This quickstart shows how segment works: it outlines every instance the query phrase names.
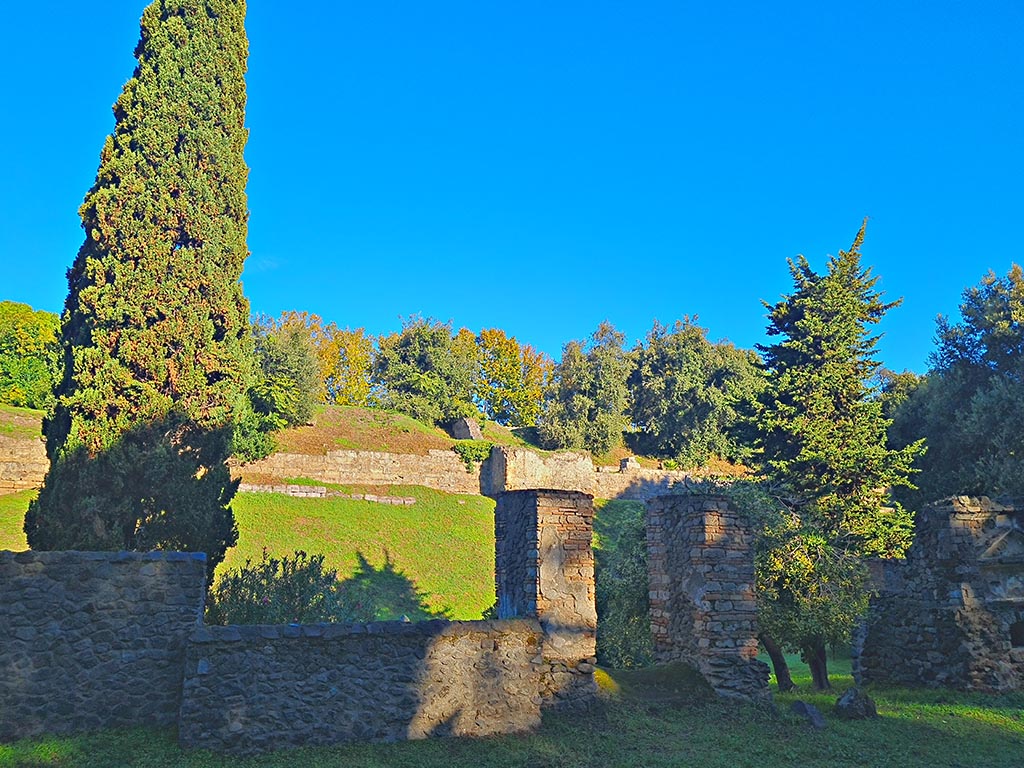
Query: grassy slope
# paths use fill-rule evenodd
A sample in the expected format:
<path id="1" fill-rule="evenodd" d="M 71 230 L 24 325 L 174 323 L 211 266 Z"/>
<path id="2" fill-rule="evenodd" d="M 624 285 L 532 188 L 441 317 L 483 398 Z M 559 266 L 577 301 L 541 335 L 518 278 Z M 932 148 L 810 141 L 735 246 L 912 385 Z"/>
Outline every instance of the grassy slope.
<path id="1" fill-rule="evenodd" d="M 338 449 L 365 450 L 425 455 L 430 449 L 449 450 L 454 440 L 440 428 L 422 423 L 407 416 L 377 409 L 345 406 L 332 406 L 320 409 L 314 417 L 313 424 L 285 430 L 277 434 L 278 449 L 283 452 L 315 455 Z M 493 422 L 484 422 L 482 426 L 485 439 L 503 445 L 529 445 L 526 441 L 509 430 Z"/>
<path id="2" fill-rule="evenodd" d="M 21 439 L 33 439 L 41 437 L 41 422 L 44 415 L 43 411 L 4 405 L 0 405 L 0 435 Z"/>
<path id="3" fill-rule="evenodd" d="M 289 554 L 296 549 L 325 554 L 326 563 L 344 577 L 355 571 L 358 551 L 378 568 L 388 556 L 398 571 L 404 572 L 427 597 L 431 609 L 449 608 L 453 618 L 476 618 L 494 602 L 494 558 L 493 501 L 480 496 L 457 496 L 419 487 L 398 487 L 390 489 L 393 494 L 416 497 L 417 502 L 409 506 L 395 506 L 341 498 L 302 499 L 273 494 L 238 494 L 233 504 L 240 532 L 238 546 L 230 550 L 222 567 L 238 567 L 248 558 L 258 562 L 264 546 L 271 555 Z"/>
<path id="4" fill-rule="evenodd" d="M 221 569 L 241 566 L 247 558 L 258 562 L 265 546 L 271 555 L 291 554 L 295 549 L 324 554 L 328 566 L 337 568 L 342 578 L 352 575 L 357 563 L 356 552 L 362 553 L 370 563 L 379 568 L 387 558 L 427 596 L 427 604 L 434 610 L 448 609 L 452 618 L 475 619 L 494 602 L 494 542 L 493 519 L 494 501 L 480 496 L 457 496 L 419 487 L 399 487 L 390 489 L 393 494 L 416 497 L 417 502 L 409 506 L 397 506 L 347 499 L 298 499 L 275 494 L 238 494 L 233 504 L 239 529 L 239 544 L 230 550 Z M 0 549 L 23 550 L 27 548 L 22 528 L 25 510 L 34 490 L 0 496 Z"/>
<path id="5" fill-rule="evenodd" d="M 797 694 L 776 697 L 777 711 L 710 701 L 684 670 L 672 669 L 598 674 L 606 699 L 590 713 L 549 717 L 535 734 L 474 740 L 434 739 L 396 744 L 297 749 L 250 759 L 229 758 L 199 751 L 185 752 L 177 747 L 173 729 L 106 732 L 87 736 L 26 740 L 0 749 L 0 766 L 69 766 L 99 768 L 110 766 L 274 767 L 283 766 L 382 766 L 433 768 L 491 766 L 547 768 L 700 766 L 704 768 L 803 768 L 824 765 L 834 768 L 1017 768 L 1024 753 L 1024 694 L 1004 697 L 958 694 L 946 691 L 871 690 L 882 716 L 876 721 L 843 722 L 831 716 L 831 703 L 850 682 L 849 677 L 834 677 L 838 689 L 832 695 L 809 694 L 809 678 L 797 675 L 796 681 L 806 689 Z M 828 719 L 828 728 L 816 732 L 789 712 L 789 704 L 798 697 L 817 705 Z"/>
<path id="6" fill-rule="evenodd" d="M 11 494 L 0 495 L 0 550 L 22 551 L 28 549 L 27 543 L 23 530 L 24 517 L 29 501 L 37 494 L 33 489 Z"/>

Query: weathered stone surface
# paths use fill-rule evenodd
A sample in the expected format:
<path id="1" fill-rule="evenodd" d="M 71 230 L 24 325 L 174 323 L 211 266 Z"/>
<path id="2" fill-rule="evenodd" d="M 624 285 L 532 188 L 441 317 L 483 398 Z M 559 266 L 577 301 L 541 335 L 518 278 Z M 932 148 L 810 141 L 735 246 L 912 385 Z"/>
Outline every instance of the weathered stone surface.
<path id="1" fill-rule="evenodd" d="M 899 685 L 947 686 L 964 690 L 1001 691 L 1024 690 L 1024 513 L 1014 504 L 995 502 L 985 497 L 953 497 L 932 504 L 917 515 L 915 540 L 904 561 L 875 562 L 873 576 L 877 595 L 854 643 L 854 675 L 858 682 L 881 682 Z"/>
<path id="2" fill-rule="evenodd" d="M 543 456 L 522 447 L 495 446 L 488 460 L 467 470 L 464 461 L 452 451 L 432 450 L 425 456 L 367 451 L 333 451 L 319 456 L 279 453 L 245 466 L 242 472 L 279 478 L 302 477 L 324 483 L 351 485 L 418 485 L 452 493 L 489 495 L 496 497 L 506 491 L 554 488 L 585 493 L 601 498 L 647 499 L 660 495 L 681 484 L 689 475 L 685 472 L 641 468 L 636 462 L 626 462 L 617 467 L 595 467 L 588 454 L 565 452 Z M 290 485 L 282 482 L 273 484 L 274 491 L 294 495 L 325 496 L 330 494 L 325 487 Z"/>
<path id="3" fill-rule="evenodd" d="M 462 459 L 451 450 L 430 450 L 426 456 L 367 451 L 338 450 L 319 455 L 276 453 L 262 460 L 246 465 L 241 471 L 243 475 L 250 473 L 278 478 L 301 477 L 324 483 L 347 485 L 419 485 L 451 493 L 480 494 L 480 472 L 478 468 L 468 472 Z"/>
<path id="4" fill-rule="evenodd" d="M 589 455 L 584 453 L 564 452 L 543 456 L 522 447 L 494 446 L 490 459 L 482 467 L 481 492 L 495 497 L 504 492 L 522 490 L 558 489 L 585 493 L 598 498 L 615 498 L 645 500 L 664 494 L 677 485 L 681 485 L 688 476 L 687 472 L 649 469 L 642 468 L 635 459 L 622 460 L 618 466 L 595 466 Z"/>
<path id="5" fill-rule="evenodd" d="M 834 708 L 835 713 L 842 719 L 854 720 L 874 718 L 878 716 L 876 705 L 870 697 L 858 688 L 851 688 L 842 694 L 836 702 Z"/>
<path id="6" fill-rule="evenodd" d="M 205 588 L 205 555 L 183 553 L 0 552 L 0 740 L 113 727 L 173 724 L 177 719 L 187 638 L 202 617 Z"/>
<path id="7" fill-rule="evenodd" d="M 40 487 L 49 465 L 42 439 L 22 439 L 0 435 L 0 494 Z"/>
<path id="8" fill-rule="evenodd" d="M 498 497 L 495 515 L 496 549 L 496 586 L 499 618 L 537 617 L 544 633 L 540 662 L 542 670 L 542 694 L 546 707 L 570 708 L 590 705 L 597 692 L 593 678 L 597 622 L 592 541 L 593 499 L 590 495 L 568 491 L 538 490 L 507 492 Z"/>
<path id="9" fill-rule="evenodd" d="M 207 627 L 195 633 L 188 648 L 179 731 L 182 745 L 236 753 L 255 753 L 290 745 L 342 743 L 352 741 L 392 741 L 439 736 L 481 736 L 527 730 L 539 725 L 541 668 L 531 661 L 539 651 L 542 631 L 535 620 L 465 622 L 382 622 L 371 625 L 304 625 L 299 633 L 289 633 L 290 627 Z"/>
<path id="10" fill-rule="evenodd" d="M 479 423 L 475 419 L 469 418 L 462 418 L 454 421 L 447 426 L 447 431 L 450 436 L 455 439 L 464 439 L 481 440 L 485 439 Z"/>
<path id="11" fill-rule="evenodd" d="M 344 498 L 356 500 L 362 500 L 396 506 L 408 506 L 416 503 L 415 497 L 403 497 L 365 493 L 345 493 L 331 490 L 324 486 L 313 486 L 294 484 L 258 484 L 240 483 L 238 488 L 239 492 L 260 493 L 275 493 L 300 498 Z"/>
<path id="12" fill-rule="evenodd" d="M 818 708 L 801 700 L 797 700 L 791 704 L 791 711 L 803 718 L 815 729 L 824 729 L 827 724 L 825 719 Z"/>
<path id="13" fill-rule="evenodd" d="M 682 661 L 698 669 L 719 696 L 751 700 L 770 699 L 768 666 L 756 659 L 758 651 L 752 536 L 744 522 L 723 497 L 707 495 L 669 495 L 656 498 L 647 503 L 646 525 L 650 590 L 650 613 L 656 660 L 660 663 Z"/>

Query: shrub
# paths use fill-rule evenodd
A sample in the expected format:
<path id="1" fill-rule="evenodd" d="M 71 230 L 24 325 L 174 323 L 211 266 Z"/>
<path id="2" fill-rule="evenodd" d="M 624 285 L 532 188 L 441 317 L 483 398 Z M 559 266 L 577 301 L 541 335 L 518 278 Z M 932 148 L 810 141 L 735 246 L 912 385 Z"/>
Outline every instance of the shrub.
<path id="1" fill-rule="evenodd" d="M 619 668 L 646 666 L 653 662 L 653 654 L 648 607 L 649 595 L 644 507 L 641 503 L 625 501 L 611 501 L 599 510 L 595 525 L 598 541 L 596 552 L 596 599 L 598 616 L 597 655 L 601 665 Z"/>
<path id="2" fill-rule="evenodd" d="M 232 437 L 232 456 L 246 463 L 254 462 L 268 456 L 277 449 L 277 441 L 273 433 L 284 424 L 274 416 L 257 412 L 254 408 L 250 397 L 245 397 L 242 401 L 237 415 Z"/>
<path id="3" fill-rule="evenodd" d="M 468 472 L 472 471 L 474 462 L 479 463 L 484 461 L 490 456 L 493 445 L 491 442 L 482 440 L 467 440 L 458 442 L 452 446 L 452 450 L 462 459 Z"/>
<path id="4" fill-rule="evenodd" d="M 324 568 L 324 555 L 310 555 L 298 549 L 292 557 L 270 558 L 264 548 L 260 563 L 253 563 L 249 558 L 241 568 L 227 572 L 220 580 L 212 593 L 207 612 L 207 621 L 212 624 L 275 624 L 343 621 L 350 620 L 350 613 L 340 598 L 339 583 L 336 570 Z"/>

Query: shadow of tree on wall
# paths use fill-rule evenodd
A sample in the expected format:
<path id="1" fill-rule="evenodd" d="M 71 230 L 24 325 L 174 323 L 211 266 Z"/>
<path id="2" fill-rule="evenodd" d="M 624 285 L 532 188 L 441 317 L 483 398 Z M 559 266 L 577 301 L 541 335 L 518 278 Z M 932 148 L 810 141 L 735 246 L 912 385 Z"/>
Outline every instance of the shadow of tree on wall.
<path id="1" fill-rule="evenodd" d="M 347 609 L 349 621 L 363 622 L 407 619 L 414 621 L 451 617 L 449 608 L 433 609 L 428 603 L 428 594 L 418 589 L 414 581 L 394 565 L 389 552 L 385 548 L 383 564 L 376 568 L 362 551 L 356 550 L 357 567 L 352 576 L 341 581 L 338 587 L 339 597 L 342 603 Z"/>

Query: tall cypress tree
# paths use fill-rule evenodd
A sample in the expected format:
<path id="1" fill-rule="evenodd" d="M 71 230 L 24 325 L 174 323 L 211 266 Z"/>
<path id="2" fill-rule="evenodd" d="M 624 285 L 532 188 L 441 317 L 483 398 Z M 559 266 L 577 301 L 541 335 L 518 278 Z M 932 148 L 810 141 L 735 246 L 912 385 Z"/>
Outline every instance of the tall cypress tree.
<path id="1" fill-rule="evenodd" d="M 37 549 L 124 549 L 177 548 L 206 551 L 211 571 L 238 537 L 229 503 L 236 489 L 227 470 L 232 414 L 248 383 L 252 359 L 247 305 L 239 279 L 248 251 L 244 112 L 247 47 L 244 0 L 156 0 L 143 12 L 136 70 L 114 106 L 116 126 L 103 147 L 97 177 L 80 210 L 86 239 L 68 273 L 69 291 L 62 319 L 64 373 L 45 430 L 51 467 L 37 501 L 31 505 L 24 524 L 30 545 Z"/>

